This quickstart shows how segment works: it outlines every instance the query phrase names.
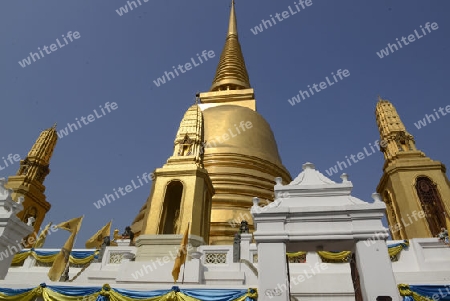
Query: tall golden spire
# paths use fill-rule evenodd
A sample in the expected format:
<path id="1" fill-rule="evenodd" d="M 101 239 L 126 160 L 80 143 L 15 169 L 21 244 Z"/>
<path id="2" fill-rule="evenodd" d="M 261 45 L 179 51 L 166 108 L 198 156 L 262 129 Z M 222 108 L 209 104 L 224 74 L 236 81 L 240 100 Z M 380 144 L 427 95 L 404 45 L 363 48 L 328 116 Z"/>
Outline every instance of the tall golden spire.
<path id="1" fill-rule="evenodd" d="M 232 90 L 247 89 L 251 87 L 250 85 L 249 78 L 246 68 L 245 63 L 240 44 L 238 39 L 237 24 L 235 12 L 234 0 L 232 0 L 231 8 L 228 31 L 225 45 L 222 52 L 217 70 L 210 91 Z"/>
<path id="2" fill-rule="evenodd" d="M 29 217 L 35 217 L 34 227 L 37 234 L 44 219 L 45 215 L 50 209 L 51 205 L 46 201 L 44 181 L 50 171 L 49 166 L 51 157 L 57 142 L 56 124 L 51 127 L 41 132 L 38 138 L 25 159 L 20 161 L 20 166 L 16 175 L 8 178 L 7 187 L 13 190 L 13 199 L 17 201 L 20 196 L 24 197 L 23 205 L 24 209 L 16 215 L 23 221 L 27 222 Z"/>
<path id="3" fill-rule="evenodd" d="M 414 138 L 410 133 L 408 133 L 395 108 L 390 101 L 380 98 L 376 106 L 376 119 L 380 134 L 381 141 L 380 142 L 386 161 L 389 162 L 400 153 L 407 153 L 421 157 L 424 157 L 423 153 L 417 150 Z"/>

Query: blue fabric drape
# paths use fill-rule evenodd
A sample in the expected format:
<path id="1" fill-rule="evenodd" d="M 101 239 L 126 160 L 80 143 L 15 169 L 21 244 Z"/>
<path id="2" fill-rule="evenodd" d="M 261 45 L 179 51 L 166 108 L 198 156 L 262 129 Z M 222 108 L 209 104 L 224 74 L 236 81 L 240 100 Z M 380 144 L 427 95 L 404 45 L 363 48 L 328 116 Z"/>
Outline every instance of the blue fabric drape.
<path id="1" fill-rule="evenodd" d="M 216 289 L 218 290 L 213 289 L 205 290 L 199 289 L 197 290 L 179 290 L 183 293 L 191 297 L 205 301 L 230 301 L 235 299 L 243 295 L 248 291 L 246 290 L 228 290 Z"/>
<path id="2" fill-rule="evenodd" d="M 166 294 L 170 292 L 172 290 L 164 290 L 144 291 L 133 291 L 131 290 L 114 288 L 113 290 L 125 296 L 132 298 L 147 298 L 161 296 Z"/>
<path id="3" fill-rule="evenodd" d="M 420 295 L 428 298 L 433 299 L 433 296 L 437 297 L 441 301 L 450 301 L 450 284 L 448 285 L 409 285 L 409 289 L 414 292 Z"/>
<path id="4" fill-rule="evenodd" d="M 1 293 L 8 296 L 12 296 L 17 295 L 28 292 L 32 290 L 33 290 L 33 288 L 25 289 L 16 289 L 4 288 L 0 288 L 0 293 Z"/>
<path id="5" fill-rule="evenodd" d="M 81 296 L 90 295 L 97 292 L 99 292 L 103 289 L 100 287 L 80 287 L 60 286 L 47 286 L 47 287 L 56 292 L 63 295 L 68 296 Z"/>

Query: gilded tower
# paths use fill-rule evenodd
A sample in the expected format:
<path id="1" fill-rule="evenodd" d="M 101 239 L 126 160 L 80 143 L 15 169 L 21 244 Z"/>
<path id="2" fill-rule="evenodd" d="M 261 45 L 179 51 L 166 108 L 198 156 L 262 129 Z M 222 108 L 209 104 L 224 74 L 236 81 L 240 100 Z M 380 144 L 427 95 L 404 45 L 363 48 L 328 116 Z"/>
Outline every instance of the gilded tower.
<path id="1" fill-rule="evenodd" d="M 382 149 L 385 159 L 385 163 L 383 167 L 383 175 L 377 188 L 377 192 L 381 194 L 386 205 L 388 220 L 391 230 L 392 238 L 396 240 L 416 238 L 435 237 L 440 231 L 442 227 L 446 227 L 445 214 L 450 212 L 450 184 L 446 176 L 446 166 L 440 162 L 432 160 L 416 148 L 414 137 L 407 131 L 392 103 L 380 98 L 376 106 L 376 119 L 380 134 Z"/>
<path id="2" fill-rule="evenodd" d="M 180 124 L 174 143 L 174 152 L 163 167 L 155 170 L 151 193 L 147 201 L 148 205 L 145 210 L 140 234 L 160 235 L 171 234 L 182 234 L 190 222 L 190 234 L 199 236 L 208 242 L 211 204 L 211 199 L 214 192 L 209 176 L 203 165 L 203 117 L 198 105 L 194 105 L 189 108 Z"/>
<path id="3" fill-rule="evenodd" d="M 198 120 L 202 119 L 203 128 L 202 139 L 192 142 L 193 137 L 188 133 L 186 139 L 191 141 L 195 150 L 201 140 L 204 151 L 199 158 L 201 164 L 205 169 L 212 184 L 212 202 L 210 214 L 209 244 L 232 244 L 234 235 L 238 230 L 237 226 L 241 220 L 247 220 L 252 228 L 252 219 L 249 211 L 252 204 L 252 198 L 256 196 L 273 202 L 273 188 L 276 177 L 282 177 L 284 185 L 291 181 L 291 177 L 286 168 L 282 165 L 274 135 L 268 123 L 256 111 L 256 102 L 239 41 L 237 27 L 234 1 L 232 1 L 228 30 L 224 46 L 210 91 L 198 94 L 198 104 L 188 110 L 198 110 Z M 161 225 L 164 215 L 145 215 L 144 210 L 151 211 L 153 206 L 152 196 L 156 194 L 162 195 L 155 185 L 159 179 L 155 179 L 150 197 L 133 223 L 134 231 L 143 234 L 151 229 L 151 233 L 161 233 Z M 180 139 L 184 136 L 181 123 L 175 142 L 175 152 L 173 158 L 177 158 L 178 152 L 189 153 L 190 148 L 180 149 Z M 173 171 L 173 178 L 183 168 Z M 179 164 L 175 161 L 170 161 L 174 164 Z M 158 177 L 159 170 L 155 173 Z M 188 221 L 183 219 L 183 224 Z"/>
<path id="4" fill-rule="evenodd" d="M 58 139 L 55 124 L 54 126 L 41 132 L 37 140 L 25 159 L 20 161 L 20 166 L 16 175 L 9 177 L 6 187 L 13 190 L 12 197 L 16 202 L 20 196 L 24 197 L 23 206 L 24 209 L 16 216 L 26 223 L 30 217 L 35 218 L 34 227 L 35 233 L 38 233 L 46 214 L 50 209 L 51 205 L 46 201 L 44 181 L 46 177 L 50 172 L 49 166 L 52 155 Z"/>

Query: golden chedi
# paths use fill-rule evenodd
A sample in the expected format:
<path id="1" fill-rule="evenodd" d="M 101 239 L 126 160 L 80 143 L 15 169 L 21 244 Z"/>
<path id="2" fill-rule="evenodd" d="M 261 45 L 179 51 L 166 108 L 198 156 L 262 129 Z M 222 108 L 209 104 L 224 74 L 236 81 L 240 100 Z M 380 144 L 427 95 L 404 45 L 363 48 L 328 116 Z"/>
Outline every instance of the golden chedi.
<path id="1" fill-rule="evenodd" d="M 249 212 L 253 196 L 273 201 L 273 187 L 275 183 L 275 177 L 281 177 L 284 184 L 291 182 L 291 176 L 282 164 L 275 139 L 270 126 L 256 110 L 256 103 L 238 38 L 234 1 L 232 3 L 228 31 L 225 44 L 210 91 L 198 94 L 197 103 L 187 111 L 197 109 L 200 115 L 194 123 L 203 125 L 197 134 L 187 133 L 186 139 L 191 139 L 195 149 L 201 148 L 200 154 L 192 151 L 192 162 L 197 162 L 198 166 L 205 169 L 213 187 L 209 234 L 201 237 L 208 238 L 210 244 L 231 244 L 242 219 L 247 220 L 252 230 L 253 222 Z M 161 226 L 162 215 L 147 216 L 145 212 L 151 211 L 152 201 L 151 196 L 154 195 L 155 185 L 153 184 L 151 195 L 132 224 L 132 229 L 137 234 L 149 234 L 164 233 L 156 229 Z M 177 135 L 174 154 L 165 166 L 177 164 L 179 170 L 183 163 L 174 161 L 182 153 L 176 153 L 182 143 L 178 137 L 184 133 L 181 129 L 186 118 L 186 114 Z M 175 234 L 181 234 L 184 229 L 184 220 L 182 216 L 187 213 L 181 210 L 182 225 Z M 179 176 L 175 173 L 172 176 L 175 181 Z M 158 168 L 154 175 L 158 177 Z"/>

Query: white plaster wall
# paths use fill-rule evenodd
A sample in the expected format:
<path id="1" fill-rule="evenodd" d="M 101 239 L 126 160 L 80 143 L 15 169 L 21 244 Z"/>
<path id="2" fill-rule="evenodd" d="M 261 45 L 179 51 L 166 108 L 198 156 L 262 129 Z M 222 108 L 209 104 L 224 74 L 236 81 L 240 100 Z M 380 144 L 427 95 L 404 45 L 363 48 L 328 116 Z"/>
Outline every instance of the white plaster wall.
<path id="1" fill-rule="evenodd" d="M 115 287 L 146 290 L 153 289 L 170 288 L 173 284 L 171 273 L 173 266 L 173 261 L 169 262 L 153 271 L 145 274 L 141 279 L 135 279 L 131 274 L 141 269 L 146 262 L 129 262 L 125 261 L 120 264 L 110 264 L 107 257 L 110 252 L 105 252 L 103 263 L 94 263 L 72 283 L 50 282 L 47 275 L 49 267 L 35 267 L 33 258 L 28 258 L 22 267 L 10 267 L 5 280 L 0 280 L 0 287 L 21 288 L 34 287 L 43 282 L 54 285 L 89 286 L 100 286 L 107 282 Z M 434 238 L 410 240 L 410 247 L 400 253 L 399 261 L 392 263 L 393 272 L 397 283 L 418 284 L 448 284 L 450 280 L 450 247 L 443 244 Z M 326 269 L 322 269 L 310 278 L 304 280 L 295 285 L 293 279 L 307 273 L 311 275 L 313 270 L 322 262 L 316 252 L 307 252 L 307 263 L 293 263 L 289 264 L 291 279 L 291 294 L 301 300 L 354 300 L 353 289 L 350 272 L 350 267 L 348 263 L 328 263 Z M 186 265 L 185 284 L 176 283 L 181 287 L 218 288 L 240 288 L 257 287 L 257 278 L 251 270 L 243 263 L 232 263 L 232 246 L 202 246 L 201 252 L 209 252 L 227 251 L 227 264 L 203 265 L 201 261 L 197 260 L 188 261 Z M 251 263 L 256 250 L 256 244 L 250 244 L 249 257 Z M 76 268 L 70 268 L 70 278 L 74 277 L 80 269 Z M 114 247 L 126 252 L 133 252 L 133 247 Z M 387 241 L 388 245 L 402 241 Z M 120 251 L 111 246 L 108 250 Z M 252 264 L 258 269 L 258 262 Z"/>

